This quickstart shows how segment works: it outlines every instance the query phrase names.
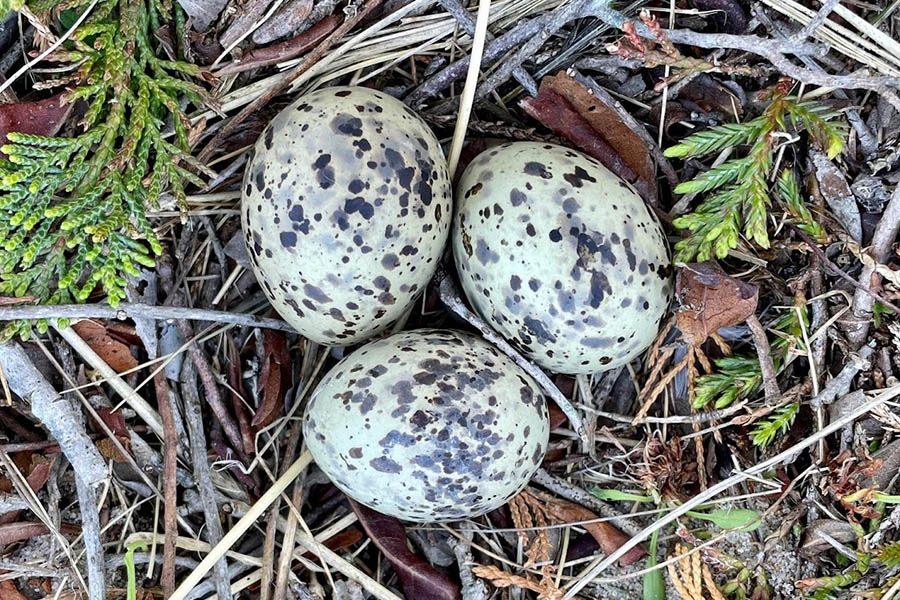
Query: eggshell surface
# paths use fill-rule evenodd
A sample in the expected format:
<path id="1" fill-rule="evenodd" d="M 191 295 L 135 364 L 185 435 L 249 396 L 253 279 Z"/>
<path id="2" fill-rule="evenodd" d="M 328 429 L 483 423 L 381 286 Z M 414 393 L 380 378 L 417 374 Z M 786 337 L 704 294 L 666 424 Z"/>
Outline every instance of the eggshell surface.
<path id="1" fill-rule="evenodd" d="M 561 146 L 527 142 L 500 145 L 477 156 L 463 173 L 457 187 L 457 204 L 452 239 L 455 262 L 466 297 L 480 315 L 529 358 L 549 371 L 570 374 L 590 373 L 610 369 L 632 360 L 647 348 L 656 335 L 670 301 L 672 286 L 670 259 L 661 225 L 634 189 L 593 158 Z"/>
<path id="2" fill-rule="evenodd" d="M 242 225 L 253 271 L 275 310 L 300 333 L 317 343 L 343 345 L 361 342 L 387 329 L 407 311 L 430 279 L 447 239 L 451 220 L 452 196 L 446 161 L 437 140 L 425 123 L 400 101 L 386 94 L 360 87 L 329 87 L 303 95 L 278 114 L 265 128 L 246 167 L 242 195 Z"/>
<path id="3" fill-rule="evenodd" d="M 418 329 L 404 332 L 368 343 L 336 364 L 320 383 L 308 402 L 303 424 L 304 439 L 316 463 L 343 493 L 377 511 L 416 522 L 448 521 L 477 516 L 501 506 L 525 486 L 541 462 L 547 448 L 550 428 L 547 403 L 536 381 L 492 345 L 471 334 L 453 330 Z"/>

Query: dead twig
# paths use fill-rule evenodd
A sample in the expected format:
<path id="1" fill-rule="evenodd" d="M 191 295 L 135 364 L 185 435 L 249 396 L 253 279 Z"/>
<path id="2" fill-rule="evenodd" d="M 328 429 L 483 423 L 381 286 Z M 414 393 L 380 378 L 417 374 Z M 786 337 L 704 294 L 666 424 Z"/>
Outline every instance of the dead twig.
<path id="1" fill-rule="evenodd" d="M 547 375 L 524 357 L 499 335 L 492 330 L 489 325 L 467 308 L 451 275 L 444 273 L 437 273 L 436 278 L 439 282 L 440 297 L 442 302 L 453 312 L 479 330 L 484 339 L 492 343 L 524 370 L 540 385 L 543 390 L 559 407 L 566 415 L 573 428 L 582 439 L 586 439 L 586 432 L 580 415 L 570 402 L 560 391 Z"/>
<path id="2" fill-rule="evenodd" d="M 321 59 L 332 45 L 338 41 L 375 8 L 380 4 L 382 0 L 367 0 L 363 6 L 345 20 L 342 24 L 329 35 L 297 65 L 285 73 L 276 84 L 245 107 L 217 132 L 198 156 L 199 161 L 206 162 L 240 124 L 267 104 L 274 98 L 290 87 L 293 82 Z"/>
<path id="3" fill-rule="evenodd" d="M 164 526 L 163 565 L 160 581 L 164 597 L 169 597 L 175 589 L 175 566 L 176 540 L 178 532 L 176 507 L 177 503 L 177 485 L 176 481 L 177 455 L 179 440 L 175 425 L 174 413 L 167 379 L 164 371 L 154 374 L 154 383 L 160 417 L 162 422 L 164 435 L 163 444 L 163 522 Z"/>
<path id="4" fill-rule="evenodd" d="M 875 300 L 881 302 L 899 314 L 897 307 L 878 296 L 867 292 L 879 284 L 881 277 L 876 270 L 878 264 L 886 262 L 890 254 L 892 246 L 900 230 L 900 186 L 897 185 L 875 229 L 868 253 L 874 261 L 871 265 L 864 265 L 858 280 L 858 285 L 851 304 L 854 321 L 847 326 L 846 331 L 849 342 L 855 347 L 862 345 L 868 336 L 869 325 Z"/>
<path id="5" fill-rule="evenodd" d="M 187 422 L 194 478 L 201 498 L 206 524 L 206 536 L 210 546 L 214 547 L 222 540 L 223 532 L 219 512 L 215 499 L 215 493 L 210 474 L 210 469 L 207 457 L 207 448 L 201 404 L 196 382 L 196 372 L 194 363 L 185 360 L 182 377 L 182 392 L 185 408 L 185 418 Z M 213 577 L 218 598 L 227 600 L 231 598 L 228 566 L 223 555 L 214 565 Z"/>
<path id="6" fill-rule="evenodd" d="M 745 320 L 752 335 L 758 356 L 762 375 L 764 392 L 767 405 L 772 406 L 779 405 L 781 394 L 777 381 L 776 373 L 767 336 L 764 328 L 755 314 L 753 314 Z"/>
<path id="7" fill-rule="evenodd" d="M 276 573 L 275 588 L 272 600 L 285 600 L 289 576 L 291 572 L 290 568 L 293 560 L 293 555 L 297 530 L 299 523 L 293 510 L 290 510 L 287 516 L 286 528 L 283 534 L 281 554 L 279 558 L 278 569 Z M 298 420 L 287 441 L 284 451 L 284 462 L 285 468 L 293 463 L 300 442 L 301 424 Z M 299 509 L 302 504 L 302 494 L 307 470 L 304 470 L 300 477 L 294 483 L 294 487 L 290 502 Z"/>
<path id="8" fill-rule="evenodd" d="M 279 43 L 261 48 L 256 48 L 245 53 L 240 59 L 224 65 L 213 73 L 218 77 L 238 73 L 275 64 L 296 57 L 320 41 L 338 26 L 341 19 L 338 15 L 331 15 L 318 23 L 310 29 L 292 38 Z"/>
<path id="9" fill-rule="evenodd" d="M 869 368 L 869 359 L 874 351 L 873 346 L 868 345 L 861 347 L 856 355 L 850 355 L 849 361 L 833 379 L 829 381 L 821 392 L 811 400 L 812 407 L 816 407 L 830 404 L 840 397 L 846 395 L 849 391 L 852 380 L 861 370 Z"/>
<path id="10" fill-rule="evenodd" d="M 547 20 L 547 15 L 542 15 L 523 22 L 486 45 L 482 61 L 483 66 L 489 65 L 514 48 L 518 47 L 527 40 L 540 35 Z M 464 76 L 468 69 L 469 57 L 467 56 L 445 67 L 429 78 L 407 95 L 405 102 L 410 106 L 416 107 L 422 104 L 426 100 L 442 92 L 457 80 Z"/>
<path id="11" fill-rule="evenodd" d="M 840 0 L 824 0 L 820 9 L 812 19 L 795 35 L 787 42 L 791 44 L 801 43 L 814 34 L 817 29 L 824 23 L 838 4 Z"/>
<path id="12" fill-rule="evenodd" d="M 81 532 L 85 550 L 85 557 L 88 575 L 88 599 L 93 600 L 106 600 L 106 583 L 105 568 L 97 490 L 95 486 L 84 481 L 76 469 L 75 477 L 76 491 L 78 499 L 82 530 Z"/>
<path id="13" fill-rule="evenodd" d="M 791 223 L 786 223 L 806 244 L 817 256 L 826 267 L 834 274 L 847 281 L 857 288 L 857 292 L 870 296 L 874 300 L 876 300 L 900 315 L 900 307 L 899 307 L 876 292 L 872 290 L 866 285 L 856 280 L 845 272 L 827 257 L 819 246 L 801 230 Z M 896 228 L 894 236 L 896 236 L 896 230 L 900 230 L 900 221 L 888 226 Z M 900 200 L 897 201 L 897 219 L 900 220 Z M 894 198 L 900 198 L 900 194 L 895 192 Z"/>
<path id="14" fill-rule="evenodd" d="M 243 444 L 241 435 L 236 423 L 228 412 L 222 400 L 217 381 L 205 351 L 195 342 L 190 344 L 188 351 L 199 375 L 205 391 L 205 398 L 222 428 L 229 443 L 234 451 L 243 456 Z M 186 320 L 177 320 L 177 327 L 185 340 L 190 340 L 193 336 L 193 329 Z"/>
<path id="15" fill-rule="evenodd" d="M 83 538 L 87 552 L 88 581 L 87 592 L 91 600 L 104 600 L 106 595 L 106 585 L 97 501 L 95 488 L 108 477 L 105 461 L 86 434 L 82 415 L 68 398 L 61 397 L 34 365 L 19 344 L 11 342 L 0 345 L 0 362 L 10 389 L 24 400 L 30 401 L 32 414 L 51 432 L 75 472 L 76 486 L 82 520 Z"/>
<path id="16" fill-rule="evenodd" d="M 470 35 L 474 36 L 475 32 L 475 21 L 469 13 L 458 0 L 438 0 L 439 4 L 458 21 L 463 30 Z M 511 75 L 532 96 L 536 96 L 538 92 L 537 84 L 524 68 L 520 66 L 512 70 Z M 495 38 L 488 32 L 487 40 L 491 41 Z"/>
<path id="17" fill-rule="evenodd" d="M 82 415 L 70 400 L 59 395 L 34 365 L 22 347 L 13 341 L 5 344 L 0 344 L 0 361 L 11 390 L 25 401 L 30 403 L 32 413 L 49 431 L 60 447 L 62 451 L 84 483 L 90 486 L 97 485 L 105 481 L 108 475 L 105 462 L 101 455 L 85 432 Z"/>
<path id="18" fill-rule="evenodd" d="M 182 319 L 231 324 L 248 327 L 258 327 L 294 333 L 294 329 L 282 320 L 233 312 L 169 306 L 154 306 L 138 303 L 121 303 L 116 309 L 106 304 L 36 305 L 0 306 L 0 321 L 9 321 L 23 319 L 85 319 L 89 318 L 122 320 L 144 318 L 168 321 L 176 319 Z"/>

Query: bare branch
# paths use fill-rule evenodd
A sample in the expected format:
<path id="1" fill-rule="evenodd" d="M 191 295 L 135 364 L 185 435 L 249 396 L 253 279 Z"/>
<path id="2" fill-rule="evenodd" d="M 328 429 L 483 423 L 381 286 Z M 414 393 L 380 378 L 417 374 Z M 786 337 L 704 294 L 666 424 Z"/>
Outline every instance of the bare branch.
<path id="1" fill-rule="evenodd" d="M 143 318 L 169 321 L 175 319 L 182 319 L 226 323 L 242 326 L 272 329 L 294 333 L 296 331 L 285 322 L 277 319 L 233 312 L 169 306 L 153 306 L 137 303 L 120 303 L 117 309 L 105 304 L 35 305 L 0 306 L 0 321 L 8 321 L 22 319 L 76 319 L 89 318 L 121 320 Z"/>

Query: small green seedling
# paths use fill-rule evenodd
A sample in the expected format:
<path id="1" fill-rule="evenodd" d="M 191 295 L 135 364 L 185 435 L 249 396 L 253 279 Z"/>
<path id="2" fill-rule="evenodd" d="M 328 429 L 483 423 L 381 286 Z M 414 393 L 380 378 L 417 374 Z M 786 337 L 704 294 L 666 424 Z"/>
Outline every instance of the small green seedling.
<path id="1" fill-rule="evenodd" d="M 689 511 L 685 514 L 693 518 L 709 521 L 713 523 L 721 529 L 735 529 L 742 532 L 750 532 L 756 530 L 761 524 L 761 518 L 757 512 L 749 509 L 719 509 L 709 513 L 694 511 Z"/>
<path id="2" fill-rule="evenodd" d="M 126 569 L 127 577 L 126 600 L 136 600 L 136 575 L 134 561 L 134 552 L 139 549 L 146 551 L 148 546 L 143 542 L 138 541 L 131 544 L 127 547 L 124 559 Z"/>

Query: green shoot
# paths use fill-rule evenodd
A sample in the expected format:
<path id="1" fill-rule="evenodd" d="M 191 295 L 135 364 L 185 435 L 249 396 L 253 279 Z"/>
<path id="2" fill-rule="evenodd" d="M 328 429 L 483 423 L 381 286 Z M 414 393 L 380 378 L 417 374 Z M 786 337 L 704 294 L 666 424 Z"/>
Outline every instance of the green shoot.
<path id="1" fill-rule="evenodd" d="M 147 545 L 143 542 L 134 542 L 127 547 L 124 559 L 127 577 L 126 600 L 136 600 L 136 575 L 134 561 L 134 552 L 138 549 L 147 551 Z"/>
<path id="2" fill-rule="evenodd" d="M 699 409 L 712 406 L 716 409 L 724 408 L 757 392 L 762 387 L 762 377 L 758 357 L 754 354 L 745 354 L 721 358 L 714 361 L 718 372 L 698 377 L 695 384 L 694 408 Z M 776 370 L 780 370 L 784 364 L 792 347 L 803 347 L 802 338 L 802 330 L 797 310 L 790 309 L 771 326 L 779 334 L 771 344 L 771 352 Z M 799 310 L 805 322 L 807 318 L 805 310 Z"/>
<path id="3" fill-rule="evenodd" d="M 767 215 L 772 203 L 769 180 L 776 140 L 785 133 L 805 131 L 833 158 L 838 155 L 843 147 L 844 130 L 842 125 L 833 121 L 838 115 L 821 104 L 799 101 L 787 95 L 787 86 L 779 85 L 772 95 L 772 101 L 760 116 L 745 123 L 729 123 L 696 133 L 664 151 L 666 156 L 685 158 L 701 156 L 739 146 L 750 146 L 747 155 L 729 160 L 676 187 L 675 192 L 680 194 L 709 193 L 695 210 L 674 220 L 675 227 L 690 230 L 690 235 L 677 243 L 675 260 L 679 262 L 703 261 L 715 257 L 723 258 L 737 245 L 741 234 L 764 249 L 770 246 L 767 228 Z M 804 205 L 792 174 L 785 169 L 778 183 L 779 196 L 792 220 L 807 233 L 817 239 L 823 239 L 825 234 Z"/>
<path id="4" fill-rule="evenodd" d="M 750 532 L 756 530 L 761 524 L 761 520 L 759 514 L 752 510 L 748 509 L 720 509 L 707 513 L 689 510 L 686 514 L 690 517 L 711 522 L 721 529 L 737 529 L 744 532 Z"/>
<path id="5" fill-rule="evenodd" d="M 608 489 L 596 488 L 590 492 L 602 500 L 613 501 L 646 502 L 651 502 L 654 500 L 651 497 L 612 489 Z"/>
<path id="6" fill-rule="evenodd" d="M 895 541 L 882 547 L 874 554 L 874 558 L 890 568 L 895 568 L 900 567 L 900 541 Z"/>
<path id="7" fill-rule="evenodd" d="M 654 569 L 644 575 L 642 588 L 643 594 L 643 600 L 665 600 L 666 596 L 665 587 L 665 580 L 661 569 Z M 648 551 L 649 555 L 646 561 L 645 568 L 650 569 L 657 565 L 657 557 L 659 530 L 655 530 L 651 535 Z"/>
<path id="8" fill-rule="evenodd" d="M 751 439 L 754 445 L 764 449 L 772 442 L 779 432 L 784 433 L 790 428 L 799 410 L 799 403 L 789 403 L 781 408 L 767 419 L 759 422 L 751 434 Z"/>

